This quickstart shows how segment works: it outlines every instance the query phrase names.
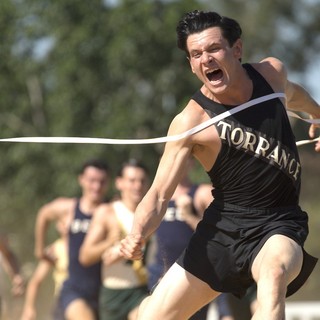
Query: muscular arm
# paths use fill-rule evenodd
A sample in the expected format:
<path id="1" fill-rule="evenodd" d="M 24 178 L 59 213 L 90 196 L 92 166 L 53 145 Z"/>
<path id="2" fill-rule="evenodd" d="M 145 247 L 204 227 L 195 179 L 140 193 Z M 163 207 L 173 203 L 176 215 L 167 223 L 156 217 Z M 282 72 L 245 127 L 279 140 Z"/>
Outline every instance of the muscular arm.
<path id="1" fill-rule="evenodd" d="M 257 68 L 263 75 L 272 86 L 275 92 L 285 92 L 286 96 L 286 107 L 291 110 L 308 113 L 311 119 L 320 119 L 320 109 L 319 105 L 302 86 L 291 81 L 288 78 L 286 69 L 283 63 L 279 60 L 275 58 L 266 58 L 258 64 Z M 316 128 L 320 126 L 311 124 L 309 131 L 309 136 L 314 139 L 316 132 Z M 316 151 L 320 152 L 320 143 L 318 142 L 315 149 Z"/>
<path id="2" fill-rule="evenodd" d="M 6 236 L 1 235 L 0 238 L 0 251 L 2 254 L 4 258 L 4 267 L 9 276 L 11 280 L 12 286 L 12 294 L 15 295 L 19 295 L 23 294 L 24 288 L 24 280 L 20 272 L 20 268 L 17 257 L 16 256 L 10 247 L 8 243 L 8 240 Z"/>
<path id="3" fill-rule="evenodd" d="M 6 266 L 6 270 L 11 279 L 15 276 L 13 275 L 19 274 L 19 267 L 18 262 L 15 255 L 9 246 L 7 237 L 1 235 L 0 238 L 0 251 L 2 254 L 5 260 Z"/>
<path id="4" fill-rule="evenodd" d="M 309 114 L 311 119 L 320 119 L 320 108 L 319 104 L 315 101 L 303 87 L 293 82 L 287 81 L 286 89 L 287 101 L 287 107 L 290 109 L 303 112 Z M 309 130 L 309 134 L 310 138 L 315 138 L 317 129 L 319 125 L 312 124 Z M 315 148 L 316 151 L 320 152 L 320 143 L 318 142 Z"/>
<path id="5" fill-rule="evenodd" d="M 91 265 L 101 260 L 103 255 L 105 251 L 109 248 L 116 242 L 120 240 L 120 233 L 118 225 L 111 204 L 103 204 L 98 207 L 94 215 L 87 234 L 83 243 L 80 250 L 79 257 L 80 262 L 85 266 Z"/>
<path id="6" fill-rule="evenodd" d="M 69 215 L 71 215 L 73 208 L 75 204 L 75 200 L 70 198 L 59 198 L 43 206 L 39 211 L 37 215 L 35 227 L 35 256 L 39 259 L 46 258 L 50 260 L 50 257 L 46 256 L 44 249 L 46 245 L 46 233 L 50 222 L 55 221 L 59 219 L 70 219 Z"/>
<path id="7" fill-rule="evenodd" d="M 165 147 L 164 153 L 159 164 L 158 169 L 151 187 L 136 209 L 132 231 L 122 242 L 121 252 L 126 258 L 133 259 L 140 259 L 142 255 L 141 249 L 145 239 L 151 235 L 158 227 L 166 211 L 168 203 L 184 173 L 188 161 L 187 160 L 192 152 L 193 143 L 191 137 L 175 142 L 168 142 Z M 184 117 L 180 114 L 175 118 L 170 127 L 169 131 L 169 135 L 173 135 L 185 131 L 196 124 L 192 123 L 188 123 L 188 119 L 183 119 Z"/>
<path id="8" fill-rule="evenodd" d="M 36 301 L 39 288 L 41 284 L 52 269 L 52 265 L 49 261 L 45 260 L 40 260 L 31 278 L 30 279 L 27 287 L 25 299 L 21 320 L 31 320 L 36 319 Z"/>

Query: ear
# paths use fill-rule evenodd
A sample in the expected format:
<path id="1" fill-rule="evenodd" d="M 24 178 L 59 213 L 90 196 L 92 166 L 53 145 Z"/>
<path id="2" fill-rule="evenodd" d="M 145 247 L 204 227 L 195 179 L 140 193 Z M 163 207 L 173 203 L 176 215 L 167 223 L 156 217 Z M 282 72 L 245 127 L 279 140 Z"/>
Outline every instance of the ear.
<path id="1" fill-rule="evenodd" d="M 187 56 L 186 58 L 188 59 L 192 72 L 195 73 L 194 69 L 191 62 L 190 58 Z"/>
<path id="2" fill-rule="evenodd" d="M 234 43 L 233 48 L 233 52 L 236 59 L 241 59 L 242 57 L 242 41 L 243 40 L 239 39 Z"/>
<path id="3" fill-rule="evenodd" d="M 78 177 L 78 183 L 82 188 L 82 182 L 83 178 L 82 180 L 82 174 L 79 174 Z"/>
<path id="4" fill-rule="evenodd" d="M 119 191 L 121 191 L 122 187 L 122 178 L 120 177 L 116 177 L 114 182 L 115 184 L 116 189 Z"/>

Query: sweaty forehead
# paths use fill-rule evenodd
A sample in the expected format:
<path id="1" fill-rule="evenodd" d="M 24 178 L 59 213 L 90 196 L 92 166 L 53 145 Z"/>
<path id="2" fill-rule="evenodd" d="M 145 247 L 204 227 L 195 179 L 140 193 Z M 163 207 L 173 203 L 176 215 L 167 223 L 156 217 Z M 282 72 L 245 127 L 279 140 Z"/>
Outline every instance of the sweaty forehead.
<path id="1" fill-rule="evenodd" d="M 189 35 L 187 39 L 187 47 L 189 51 L 198 49 L 209 45 L 220 44 L 225 40 L 222 35 L 222 30 L 218 27 L 213 27 L 204 30 L 200 32 Z"/>

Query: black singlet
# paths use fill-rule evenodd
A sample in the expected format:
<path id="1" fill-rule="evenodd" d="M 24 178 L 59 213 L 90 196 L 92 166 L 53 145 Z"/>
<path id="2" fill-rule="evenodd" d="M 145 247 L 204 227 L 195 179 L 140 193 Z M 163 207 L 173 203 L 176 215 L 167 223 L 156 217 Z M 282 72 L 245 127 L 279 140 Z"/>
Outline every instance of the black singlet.
<path id="1" fill-rule="evenodd" d="M 295 205 L 298 203 L 300 189 L 301 167 L 295 141 L 285 108 L 280 99 L 276 98 L 251 107 L 226 118 L 215 124 L 222 143 L 221 150 L 213 167 L 208 173 L 214 186 L 214 196 L 216 200 L 240 206 L 266 208 Z M 249 64 L 243 64 L 253 84 L 253 92 L 250 100 L 273 93 L 275 93 L 263 77 Z M 222 113 L 234 107 L 219 104 L 209 99 L 199 91 L 192 97 L 211 117 Z"/>
<path id="2" fill-rule="evenodd" d="M 243 296 L 248 288 L 254 283 L 251 272 L 251 266 L 262 245 L 273 235 L 284 235 L 294 240 L 302 247 L 308 234 L 308 215 L 298 206 L 301 177 L 301 167 L 295 141 L 285 109 L 280 99 L 276 98 L 256 105 L 217 122 L 215 126 L 221 140 L 221 149 L 213 167 L 208 173 L 214 187 L 214 200 L 204 213 L 203 219 L 199 224 L 186 249 L 177 261 L 183 268 L 208 284 L 212 289 L 222 292 L 230 292 L 239 297 Z M 315 266 L 317 259 L 309 255 L 303 249 L 304 259 L 300 274 L 288 285 L 287 297 L 298 290 L 306 280 Z M 262 76 L 249 64 L 243 65 L 253 83 L 253 93 L 250 100 L 272 93 L 272 88 Z M 192 98 L 212 117 L 234 107 L 222 105 L 214 102 L 198 91 Z"/>

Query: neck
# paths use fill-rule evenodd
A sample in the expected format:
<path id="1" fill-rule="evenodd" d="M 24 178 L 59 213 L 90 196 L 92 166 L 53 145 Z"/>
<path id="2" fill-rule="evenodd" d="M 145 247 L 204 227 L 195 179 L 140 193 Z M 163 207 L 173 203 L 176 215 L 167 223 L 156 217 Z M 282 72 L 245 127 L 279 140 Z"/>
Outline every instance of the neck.
<path id="1" fill-rule="evenodd" d="M 92 201 L 89 199 L 85 197 L 81 197 L 80 200 L 80 207 L 81 211 L 90 214 L 92 214 L 96 208 L 100 205 L 102 201 Z"/>
<path id="2" fill-rule="evenodd" d="M 127 199 L 124 198 L 120 200 L 124 205 L 127 209 L 133 213 L 134 213 L 136 209 L 138 204 L 134 202 L 130 201 Z"/>

